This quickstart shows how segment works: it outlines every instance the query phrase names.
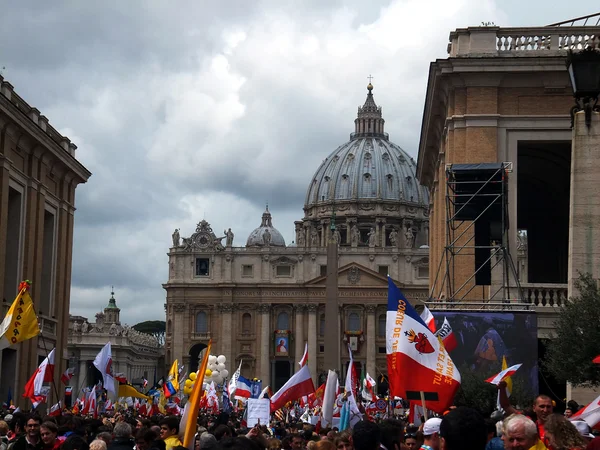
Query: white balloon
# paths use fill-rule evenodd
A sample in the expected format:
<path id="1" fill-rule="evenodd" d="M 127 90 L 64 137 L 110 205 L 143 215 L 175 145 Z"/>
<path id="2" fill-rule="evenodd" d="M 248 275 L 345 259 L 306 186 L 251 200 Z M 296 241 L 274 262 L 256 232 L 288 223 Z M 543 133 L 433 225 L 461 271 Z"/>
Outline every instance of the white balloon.
<path id="1" fill-rule="evenodd" d="M 226 364 L 221 363 L 217 364 L 217 368 L 220 372 L 221 371 L 225 370 L 225 365 Z"/>
<path id="2" fill-rule="evenodd" d="M 217 362 L 217 357 L 213 355 L 209 355 L 208 362 L 209 364 L 213 364 Z"/>
<path id="3" fill-rule="evenodd" d="M 217 384 L 222 384 L 223 380 L 223 378 L 220 374 L 216 379 L 212 380 Z"/>
<path id="4" fill-rule="evenodd" d="M 224 369 L 220 371 L 220 374 L 225 378 L 227 378 L 229 374 L 228 370 L 226 369 Z"/>
<path id="5" fill-rule="evenodd" d="M 224 364 L 226 361 L 226 357 L 223 355 L 219 355 L 217 358 L 218 363 Z"/>
<path id="6" fill-rule="evenodd" d="M 216 369 L 212 371 L 212 378 L 214 379 L 219 376 L 220 376 L 220 374 L 219 370 L 215 368 Z"/>
<path id="7" fill-rule="evenodd" d="M 207 366 L 208 369 L 212 371 L 214 371 L 216 368 L 215 364 L 209 363 Z"/>

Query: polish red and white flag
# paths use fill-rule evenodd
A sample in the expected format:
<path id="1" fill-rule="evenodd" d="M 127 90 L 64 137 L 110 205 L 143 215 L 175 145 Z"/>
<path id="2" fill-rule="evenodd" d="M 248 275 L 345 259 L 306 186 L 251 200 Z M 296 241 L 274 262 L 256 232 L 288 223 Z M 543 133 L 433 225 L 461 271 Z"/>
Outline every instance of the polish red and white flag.
<path id="1" fill-rule="evenodd" d="M 300 361 L 299 360 L 299 364 L 301 367 L 307 364 L 308 360 L 308 345 L 306 341 L 305 346 L 304 353 Z"/>
<path id="2" fill-rule="evenodd" d="M 61 376 L 61 382 L 66 385 L 67 385 L 71 378 L 73 377 L 74 373 L 74 368 L 67 368 L 63 374 Z"/>
<path id="3" fill-rule="evenodd" d="M 426 325 L 429 330 L 433 333 L 436 333 L 435 320 L 433 315 L 429 309 L 425 306 L 424 307 L 424 308 L 420 315 L 421 318 Z"/>
<path id="4" fill-rule="evenodd" d="M 520 368 L 522 364 L 517 364 L 503 370 L 499 373 L 498 374 L 487 379 L 485 381 L 492 384 L 497 385 L 502 381 L 511 376 Z"/>
<path id="5" fill-rule="evenodd" d="M 305 365 L 288 380 L 271 398 L 271 413 L 279 409 L 289 402 L 297 400 L 301 397 L 315 392 L 315 388 L 307 365 Z"/>
<path id="6" fill-rule="evenodd" d="M 589 404 L 570 417 L 569 420 L 574 421 L 584 421 L 592 428 L 597 426 L 600 422 L 600 396 L 593 401 Z"/>
<path id="7" fill-rule="evenodd" d="M 25 386 L 23 396 L 25 398 L 29 398 L 35 408 L 41 403 L 46 401 L 46 391 L 49 391 L 42 386 L 44 382 L 53 382 L 54 366 L 54 359 L 55 349 L 53 349 L 43 361 L 36 370 Z"/>
<path id="8" fill-rule="evenodd" d="M 59 402 L 52 406 L 49 411 L 48 415 L 53 417 L 60 416 L 61 412 L 61 403 L 59 400 Z"/>

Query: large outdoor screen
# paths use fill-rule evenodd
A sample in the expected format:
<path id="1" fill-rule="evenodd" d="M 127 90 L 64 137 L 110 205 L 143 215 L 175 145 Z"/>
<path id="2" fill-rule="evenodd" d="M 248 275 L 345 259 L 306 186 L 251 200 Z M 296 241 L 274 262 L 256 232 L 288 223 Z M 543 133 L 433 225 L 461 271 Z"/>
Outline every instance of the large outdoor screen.
<path id="1" fill-rule="evenodd" d="M 535 313 L 523 312 L 510 313 L 506 312 L 469 312 L 433 311 L 437 329 L 442 326 L 445 316 L 448 320 L 456 337 L 458 345 L 450 354 L 454 362 L 461 372 L 468 370 L 480 375 L 483 380 L 501 371 L 502 359 L 505 355 L 509 367 L 519 363 L 524 364 L 513 377 L 513 381 L 524 394 L 529 394 L 533 397 L 538 394 L 538 359 L 537 336 L 537 319 Z"/>

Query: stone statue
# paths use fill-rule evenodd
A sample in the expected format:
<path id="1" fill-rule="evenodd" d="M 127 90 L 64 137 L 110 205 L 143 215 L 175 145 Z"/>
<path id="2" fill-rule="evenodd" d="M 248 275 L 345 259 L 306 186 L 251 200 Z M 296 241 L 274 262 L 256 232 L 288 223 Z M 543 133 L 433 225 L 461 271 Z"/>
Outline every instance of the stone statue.
<path id="1" fill-rule="evenodd" d="M 311 231 L 311 236 L 310 234 L 311 242 L 311 247 L 318 247 L 320 246 L 319 237 L 318 231 L 314 228 Z"/>
<path id="2" fill-rule="evenodd" d="M 265 229 L 262 236 L 264 245 L 267 246 L 269 246 L 271 242 L 271 234 L 268 229 Z"/>
<path id="3" fill-rule="evenodd" d="M 353 224 L 351 230 L 351 245 L 354 247 L 358 245 L 360 241 L 360 232 L 356 224 Z"/>
<path id="4" fill-rule="evenodd" d="M 175 229 L 175 230 L 172 235 L 173 245 L 175 248 L 179 247 L 180 243 L 180 236 L 179 229 Z"/>
<path id="5" fill-rule="evenodd" d="M 224 231 L 224 232 L 226 239 L 226 247 L 231 247 L 233 243 L 234 235 L 230 227 L 227 231 Z"/>
<path id="6" fill-rule="evenodd" d="M 414 240 L 415 236 L 412 228 L 411 227 L 407 227 L 407 229 L 405 233 L 405 247 L 409 249 L 412 249 L 414 245 Z"/>
<path id="7" fill-rule="evenodd" d="M 376 245 L 376 231 L 374 227 L 371 227 L 369 232 L 368 235 L 368 241 L 369 247 L 375 247 Z"/>
<path id="8" fill-rule="evenodd" d="M 89 330 L 89 325 L 87 321 L 84 321 L 81 326 L 81 329 L 82 333 L 87 333 Z"/>
<path id="9" fill-rule="evenodd" d="M 297 246 L 300 247 L 305 247 L 305 231 L 302 227 L 302 229 L 298 230 L 297 235 Z"/>
<path id="10" fill-rule="evenodd" d="M 336 228 L 333 232 L 333 236 L 332 236 L 335 243 L 339 246 L 341 242 L 341 235 L 338 229 Z"/>
<path id="11" fill-rule="evenodd" d="M 109 330 L 109 335 L 114 336 L 116 336 L 118 332 L 117 327 L 115 323 L 112 323 Z"/>
<path id="12" fill-rule="evenodd" d="M 398 233 L 396 229 L 397 228 L 392 228 L 392 230 L 389 235 L 389 239 L 392 247 L 397 247 L 398 245 Z"/>
<path id="13" fill-rule="evenodd" d="M 73 331 L 79 333 L 81 330 L 81 326 L 78 322 L 74 322 L 73 327 Z"/>

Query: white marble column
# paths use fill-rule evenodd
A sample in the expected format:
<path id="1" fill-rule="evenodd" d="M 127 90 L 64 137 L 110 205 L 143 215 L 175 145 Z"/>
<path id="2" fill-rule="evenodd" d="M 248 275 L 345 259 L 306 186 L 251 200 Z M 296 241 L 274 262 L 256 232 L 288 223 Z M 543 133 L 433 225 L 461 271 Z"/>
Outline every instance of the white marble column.
<path id="1" fill-rule="evenodd" d="M 317 325 L 317 318 L 318 304 L 307 304 L 308 314 L 308 365 L 313 381 L 316 386 L 317 374 L 317 332 L 318 334 Z"/>
<path id="2" fill-rule="evenodd" d="M 294 372 L 297 372 L 300 368 L 298 363 L 304 352 L 305 345 L 304 328 L 304 312 L 307 306 L 302 304 L 298 304 L 294 306 L 295 312 L 295 353 L 294 357 L 295 363 L 293 366 L 295 368 Z"/>
<path id="3" fill-rule="evenodd" d="M 366 305 L 367 320 L 366 331 L 366 367 L 367 371 L 371 377 L 376 378 L 376 334 L 375 321 L 376 305 Z"/>
<path id="4" fill-rule="evenodd" d="M 74 387 L 74 391 L 75 391 L 86 386 L 83 384 L 85 379 L 86 379 L 88 367 L 88 361 L 84 359 L 79 361 L 79 366 L 78 370 L 77 377 L 74 379 L 75 383 L 71 382 L 70 385 Z M 79 397 L 80 392 L 72 392 L 72 401 Z"/>
<path id="5" fill-rule="evenodd" d="M 260 348 L 259 376 L 262 381 L 264 386 L 271 384 L 270 369 L 270 349 L 271 337 L 270 316 L 271 304 L 260 304 L 258 310 L 261 317 Z"/>
<path id="6" fill-rule="evenodd" d="M 222 303 L 219 308 L 221 319 L 221 343 L 219 351 L 217 354 L 223 354 L 227 359 L 227 366 L 231 369 L 232 347 L 232 336 L 235 332 L 232 323 L 232 316 L 234 308 L 234 304 Z"/>

